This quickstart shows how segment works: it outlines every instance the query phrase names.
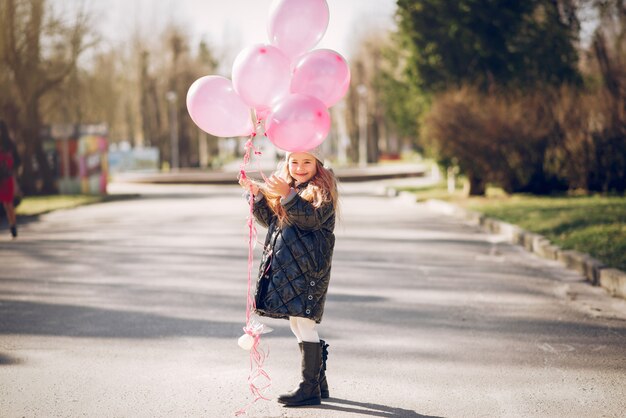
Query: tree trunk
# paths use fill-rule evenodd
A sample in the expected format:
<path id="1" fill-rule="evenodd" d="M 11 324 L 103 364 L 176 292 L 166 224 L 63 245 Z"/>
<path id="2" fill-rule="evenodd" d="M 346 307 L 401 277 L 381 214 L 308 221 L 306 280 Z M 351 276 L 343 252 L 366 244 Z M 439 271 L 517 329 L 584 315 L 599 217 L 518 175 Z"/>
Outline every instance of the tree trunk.
<path id="1" fill-rule="evenodd" d="M 484 178 L 480 175 L 474 172 L 468 172 L 467 175 L 469 187 L 469 192 L 467 193 L 471 196 L 484 196 L 486 191 L 486 182 Z"/>
<path id="2" fill-rule="evenodd" d="M 57 192 L 55 177 L 44 151 L 41 136 L 41 129 L 38 105 L 38 100 L 32 100 L 28 105 L 27 111 L 22 130 L 22 137 L 26 146 L 25 150 L 23 166 L 24 166 L 22 185 L 25 193 L 30 194 L 53 194 Z"/>

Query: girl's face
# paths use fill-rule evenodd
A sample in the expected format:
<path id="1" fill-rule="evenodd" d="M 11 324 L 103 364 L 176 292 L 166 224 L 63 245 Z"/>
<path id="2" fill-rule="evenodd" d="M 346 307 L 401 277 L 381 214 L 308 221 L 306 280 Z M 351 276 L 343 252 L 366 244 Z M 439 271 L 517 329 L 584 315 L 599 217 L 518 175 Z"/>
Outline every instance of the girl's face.
<path id="1" fill-rule="evenodd" d="M 289 156 L 288 167 L 290 176 L 299 184 L 309 181 L 317 172 L 317 165 L 315 157 L 305 152 L 297 152 L 292 154 Z"/>

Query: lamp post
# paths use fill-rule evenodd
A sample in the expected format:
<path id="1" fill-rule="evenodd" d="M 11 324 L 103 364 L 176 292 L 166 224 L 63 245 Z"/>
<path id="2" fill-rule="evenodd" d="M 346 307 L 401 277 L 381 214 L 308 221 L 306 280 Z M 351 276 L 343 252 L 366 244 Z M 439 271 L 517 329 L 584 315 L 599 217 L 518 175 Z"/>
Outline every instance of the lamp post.
<path id="1" fill-rule="evenodd" d="M 177 102 L 177 95 L 175 91 L 168 91 L 166 94 L 166 98 L 169 104 L 169 109 L 170 115 L 169 119 L 170 125 L 170 134 L 171 156 L 171 170 L 177 171 L 179 167 L 179 144 L 178 125 Z"/>
<path id="2" fill-rule="evenodd" d="M 334 116 L 337 123 L 337 161 L 340 166 L 343 166 L 347 164 L 347 149 L 350 143 L 350 140 L 347 127 L 345 114 L 346 108 L 345 101 L 341 100 L 337 104 L 333 109 L 335 114 Z"/>
<path id="3" fill-rule="evenodd" d="M 357 85 L 357 91 L 359 98 L 358 112 L 359 128 L 359 167 L 363 167 L 367 166 L 367 92 L 368 94 L 367 87 L 363 84 Z"/>

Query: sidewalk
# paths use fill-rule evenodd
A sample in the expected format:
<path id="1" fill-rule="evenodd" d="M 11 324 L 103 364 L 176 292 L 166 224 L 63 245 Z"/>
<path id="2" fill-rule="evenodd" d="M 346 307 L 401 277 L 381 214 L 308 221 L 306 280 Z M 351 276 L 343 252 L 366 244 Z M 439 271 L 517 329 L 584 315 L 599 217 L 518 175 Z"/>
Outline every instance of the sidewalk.
<path id="1" fill-rule="evenodd" d="M 185 169 L 176 172 L 160 173 L 122 173 L 114 176 L 113 183 L 142 183 L 165 184 L 236 184 L 239 171 L 239 163 L 231 163 L 226 169 L 207 171 L 203 170 Z M 422 163 L 413 163 L 411 164 L 398 164 L 370 165 L 366 167 L 345 167 L 333 169 L 340 182 L 358 182 L 385 179 L 420 177 L 428 175 L 431 168 Z M 277 167 L 275 163 L 268 164 L 264 163 L 260 168 L 268 175 Z M 249 170 L 252 177 L 261 177 L 256 171 L 256 166 L 250 165 Z"/>

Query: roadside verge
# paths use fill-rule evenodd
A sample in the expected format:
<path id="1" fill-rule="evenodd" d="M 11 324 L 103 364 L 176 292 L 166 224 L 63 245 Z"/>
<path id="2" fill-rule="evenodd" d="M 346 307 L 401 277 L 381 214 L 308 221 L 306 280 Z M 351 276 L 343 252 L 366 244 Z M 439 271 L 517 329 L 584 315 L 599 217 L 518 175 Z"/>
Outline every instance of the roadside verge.
<path id="1" fill-rule="evenodd" d="M 525 230 L 519 226 L 496 219 L 475 211 L 468 210 L 453 204 L 438 199 L 429 199 L 425 201 L 426 207 L 441 213 L 459 218 L 471 224 L 479 226 L 489 232 L 503 236 L 507 242 L 516 245 L 520 245 L 528 251 L 534 253 L 543 258 L 559 262 L 567 268 L 579 272 L 591 285 L 600 286 L 607 290 L 612 296 L 626 299 L 626 272 L 609 266 L 588 254 L 572 250 L 564 250 L 542 235 Z M 394 192 L 388 194 L 410 198 L 415 198 L 411 192 Z"/>

